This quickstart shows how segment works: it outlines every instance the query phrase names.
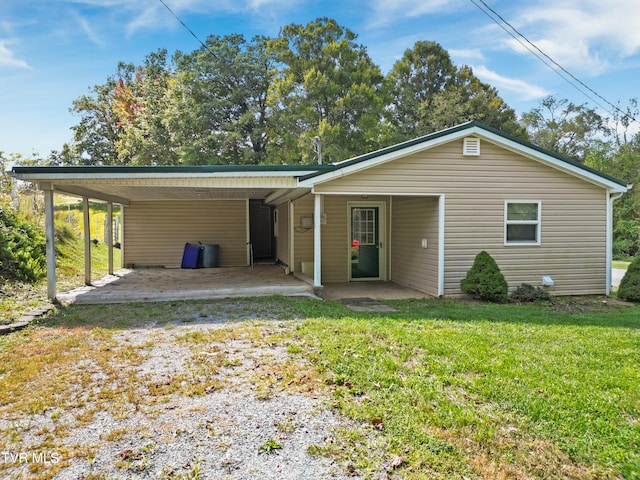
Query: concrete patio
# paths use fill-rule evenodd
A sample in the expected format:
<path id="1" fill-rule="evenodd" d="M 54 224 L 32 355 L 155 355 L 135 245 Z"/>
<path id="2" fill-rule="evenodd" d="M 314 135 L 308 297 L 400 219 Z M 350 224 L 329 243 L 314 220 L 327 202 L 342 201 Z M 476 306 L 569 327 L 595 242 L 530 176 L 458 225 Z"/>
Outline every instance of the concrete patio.
<path id="1" fill-rule="evenodd" d="M 91 286 L 80 287 L 72 291 L 59 293 L 56 298 L 61 304 L 101 304 L 222 298 L 232 297 L 274 295 L 314 297 L 312 284 L 292 275 L 287 275 L 281 266 L 273 264 L 258 264 L 253 267 L 239 267 L 192 269 L 169 268 L 121 269 L 114 274 L 92 282 Z M 355 298 L 394 299 L 423 297 L 428 296 L 415 290 L 405 288 L 390 282 L 355 282 L 351 283 L 325 285 L 325 299 Z"/>

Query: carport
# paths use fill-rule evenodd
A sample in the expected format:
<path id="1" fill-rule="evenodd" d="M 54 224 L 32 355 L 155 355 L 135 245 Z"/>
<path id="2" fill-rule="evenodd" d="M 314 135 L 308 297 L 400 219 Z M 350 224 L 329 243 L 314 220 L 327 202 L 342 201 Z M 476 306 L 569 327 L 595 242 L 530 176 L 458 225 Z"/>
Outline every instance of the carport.
<path id="1" fill-rule="evenodd" d="M 148 268 L 150 272 L 160 273 L 159 266 L 167 271 L 180 265 L 183 243 L 197 241 L 221 243 L 221 267 L 247 267 L 251 262 L 251 245 L 250 204 L 257 201 L 266 206 L 294 200 L 309 193 L 310 189 L 298 188 L 297 178 L 332 167 L 317 165 L 235 166 L 132 166 L 52 167 L 14 167 L 12 173 L 17 179 L 33 183 L 44 192 L 47 251 L 47 285 L 48 297 L 53 300 L 57 296 L 55 256 L 54 213 L 54 193 L 80 197 L 83 201 L 85 252 L 85 285 L 92 286 L 90 249 L 91 243 L 88 202 L 92 199 L 107 202 L 106 236 L 112 239 L 113 205 L 120 205 L 123 214 L 122 265 L 113 266 L 113 242 L 109 242 L 108 271 L 111 276 L 121 267 Z M 213 281 L 214 273 L 199 269 L 191 274 L 200 280 L 200 290 L 207 290 L 206 281 Z M 253 271 L 256 286 L 262 278 Z"/>

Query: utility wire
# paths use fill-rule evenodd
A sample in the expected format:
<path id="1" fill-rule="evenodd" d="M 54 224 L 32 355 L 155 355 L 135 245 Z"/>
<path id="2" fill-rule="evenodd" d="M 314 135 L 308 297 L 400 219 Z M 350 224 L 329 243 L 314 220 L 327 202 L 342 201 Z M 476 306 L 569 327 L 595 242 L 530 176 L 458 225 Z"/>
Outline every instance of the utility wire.
<path id="1" fill-rule="evenodd" d="M 158 0 L 170 13 L 196 40 L 196 41 L 200 43 L 202 47 L 210 53 L 213 57 L 217 59 L 217 55 L 206 45 L 182 19 L 166 4 L 164 0 Z"/>
<path id="2" fill-rule="evenodd" d="M 549 68 L 588 98 L 612 115 L 615 114 L 588 93 L 583 90 L 580 86 L 588 91 L 604 102 L 619 113 L 635 122 L 639 121 L 628 112 L 625 112 L 605 98 L 574 75 L 548 55 L 521 33 L 503 17 L 486 3 L 484 0 L 469 0 L 479 9 L 506 32 Z M 479 1 L 485 8 L 478 4 Z M 578 82 L 579 86 L 572 81 Z M 505 25 L 509 27 L 509 31 Z M 488 13 L 485 9 L 489 10 Z M 495 18 L 496 16 L 500 21 Z"/>

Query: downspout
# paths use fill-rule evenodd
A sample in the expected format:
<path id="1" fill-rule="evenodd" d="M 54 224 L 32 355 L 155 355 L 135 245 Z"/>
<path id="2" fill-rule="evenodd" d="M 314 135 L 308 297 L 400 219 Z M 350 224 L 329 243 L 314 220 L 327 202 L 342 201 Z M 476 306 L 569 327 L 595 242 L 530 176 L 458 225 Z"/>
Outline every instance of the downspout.
<path id="1" fill-rule="evenodd" d="M 611 193 L 607 192 L 606 226 L 606 295 L 610 295 L 612 288 L 612 252 L 613 208 L 614 201 L 620 198 L 625 193 L 623 192 Z"/>

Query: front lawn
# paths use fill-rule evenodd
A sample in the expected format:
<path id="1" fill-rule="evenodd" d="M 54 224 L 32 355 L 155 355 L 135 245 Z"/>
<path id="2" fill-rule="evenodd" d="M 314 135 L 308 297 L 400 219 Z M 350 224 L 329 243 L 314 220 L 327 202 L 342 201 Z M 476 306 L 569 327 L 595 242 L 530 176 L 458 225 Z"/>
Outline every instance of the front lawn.
<path id="1" fill-rule="evenodd" d="M 176 322 L 218 325 L 224 321 L 228 338 L 247 336 L 247 322 L 277 322 L 279 326 L 270 335 L 250 337 L 261 348 L 286 346 L 290 363 L 271 379 L 268 388 L 297 389 L 322 398 L 354 422 L 307 451 L 313 455 L 327 455 L 341 462 L 346 471 L 366 478 L 447 479 L 593 479 L 640 478 L 640 307 L 602 298 L 558 300 L 552 305 L 494 305 L 435 299 L 386 302 L 398 310 L 391 313 L 356 313 L 337 302 L 272 297 L 260 299 L 200 301 L 60 308 L 32 329 L 0 338 L 0 409 L 6 413 L 23 411 L 27 422 L 32 415 L 64 411 L 76 387 L 91 379 L 75 367 L 77 362 L 110 365 L 102 357 L 126 354 L 123 370 L 116 370 L 119 391 L 139 392 L 134 395 L 117 397 L 120 410 L 152 394 L 135 375 L 124 375 L 140 361 L 136 355 L 154 344 L 142 344 L 139 351 L 116 345 L 110 332 L 125 331 L 134 325 L 169 332 Z M 202 353 L 202 334 L 180 337 L 181 343 L 194 341 L 193 350 Z M 175 393 L 193 391 L 186 371 Z M 70 388 L 69 400 L 52 384 L 54 378 Z M 11 434 L 4 432 L 0 444 L 6 446 Z M 9 393 L 29 391 L 29 397 Z M 50 438 L 49 448 L 55 447 L 55 438 Z"/>
<path id="2" fill-rule="evenodd" d="M 375 455 L 374 441 L 344 433 L 345 444 L 328 453 L 351 458 L 357 471 L 374 471 L 382 464 L 399 478 L 593 478 L 640 478 L 640 308 L 598 300 L 569 300 L 553 306 L 527 306 L 472 304 L 443 300 L 389 302 L 401 312 L 382 316 L 349 315 L 308 319 L 295 333 L 304 356 L 309 355 L 334 386 L 334 405 L 347 415 L 367 424 L 383 438 Z"/>

